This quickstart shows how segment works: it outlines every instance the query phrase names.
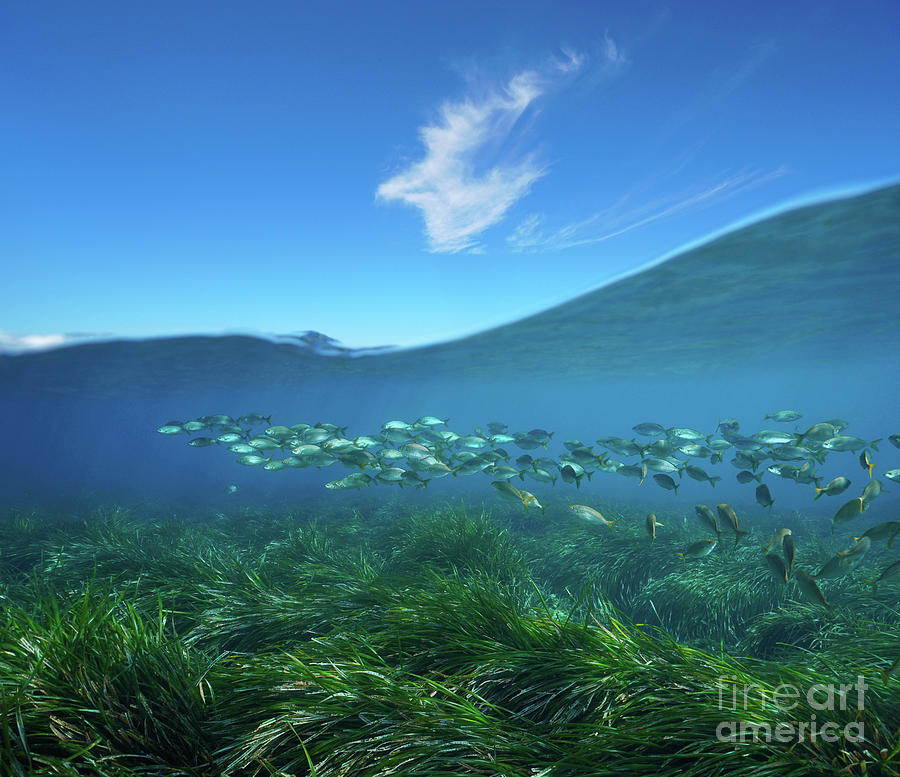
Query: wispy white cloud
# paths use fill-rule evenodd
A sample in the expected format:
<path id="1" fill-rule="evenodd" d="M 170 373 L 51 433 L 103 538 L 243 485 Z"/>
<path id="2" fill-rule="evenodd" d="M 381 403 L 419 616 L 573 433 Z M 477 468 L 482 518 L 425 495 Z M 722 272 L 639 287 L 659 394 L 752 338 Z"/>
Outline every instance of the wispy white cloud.
<path id="1" fill-rule="evenodd" d="M 52 348 L 62 345 L 70 339 L 66 334 L 35 334 L 20 336 L 0 331 L 0 352 L 11 353 Z"/>
<path id="2" fill-rule="evenodd" d="M 514 251 L 560 250 L 604 242 L 654 222 L 693 208 L 714 204 L 746 190 L 779 177 L 786 172 L 782 167 L 774 171 L 764 174 L 753 172 L 742 173 L 723 178 L 705 186 L 649 201 L 637 207 L 629 206 L 630 195 L 625 195 L 609 208 L 584 219 L 550 231 L 545 230 L 546 216 L 542 214 L 531 214 L 520 222 L 506 240 Z"/>
<path id="3" fill-rule="evenodd" d="M 600 47 L 601 54 L 606 64 L 616 66 L 622 66 L 628 63 L 626 56 L 620 49 L 614 40 L 606 33 Z"/>
<path id="4" fill-rule="evenodd" d="M 491 91 L 480 99 L 471 98 L 442 104 L 437 122 L 419 129 L 425 150 L 424 158 L 381 184 L 376 191 L 381 200 L 403 202 L 421 210 L 430 247 L 434 252 L 455 252 L 477 248 L 477 237 L 488 228 L 502 220 L 512 206 L 527 194 L 533 184 L 548 171 L 534 153 L 525 153 L 513 158 L 508 155 L 483 169 L 479 169 L 480 158 L 501 146 L 508 139 L 523 115 L 559 79 L 580 69 L 584 60 L 578 53 L 563 50 L 563 58 L 554 60 L 545 72 L 528 70 L 518 73 L 502 88 Z"/>
<path id="5" fill-rule="evenodd" d="M 557 69 L 564 73 L 573 73 L 582 68 L 586 60 L 586 56 L 566 47 L 561 48 L 564 58 L 556 60 L 554 64 Z"/>

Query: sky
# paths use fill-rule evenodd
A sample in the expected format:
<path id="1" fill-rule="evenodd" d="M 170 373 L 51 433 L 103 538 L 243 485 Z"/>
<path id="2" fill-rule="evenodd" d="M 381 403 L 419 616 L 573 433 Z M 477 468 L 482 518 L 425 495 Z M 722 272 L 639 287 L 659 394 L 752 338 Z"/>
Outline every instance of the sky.
<path id="1" fill-rule="evenodd" d="M 0 347 L 54 345 L 77 333 L 140 337 L 192 333 L 280 333 L 317 330 L 353 346 L 433 342 L 488 328 L 558 304 L 742 219 L 785 203 L 850 187 L 894 180 L 900 175 L 900 48 L 896 44 L 900 5 L 880 2 L 542 2 L 251 2 L 58 3 L 6 0 L 0 12 Z"/>

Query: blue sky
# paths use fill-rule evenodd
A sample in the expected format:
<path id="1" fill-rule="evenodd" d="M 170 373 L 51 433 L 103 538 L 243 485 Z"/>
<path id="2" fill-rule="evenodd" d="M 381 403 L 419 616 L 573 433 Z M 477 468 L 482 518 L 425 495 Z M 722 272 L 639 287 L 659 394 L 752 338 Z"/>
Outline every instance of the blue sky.
<path id="1" fill-rule="evenodd" d="M 0 252 L 0 344 L 55 342 L 64 333 L 89 332 L 141 336 L 195 332 L 320 330 L 353 346 L 430 342 L 504 322 L 555 304 L 762 209 L 815 192 L 894 178 L 900 173 L 900 50 L 896 45 L 900 5 L 877 2 L 553 2 L 479 3 L 250 2 L 59 3 L 6 1 L 0 11 Z"/>

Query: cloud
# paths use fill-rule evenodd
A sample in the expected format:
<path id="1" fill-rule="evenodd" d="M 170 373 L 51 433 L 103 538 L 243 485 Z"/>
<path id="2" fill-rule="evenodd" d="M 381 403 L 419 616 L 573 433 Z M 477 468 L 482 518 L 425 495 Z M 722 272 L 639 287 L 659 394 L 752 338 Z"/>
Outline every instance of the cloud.
<path id="1" fill-rule="evenodd" d="M 628 60 L 612 38 L 606 33 L 600 48 L 601 53 L 606 63 L 617 67 L 628 64 Z"/>
<path id="2" fill-rule="evenodd" d="M 766 174 L 752 172 L 739 174 L 714 182 L 702 188 L 682 192 L 631 208 L 627 204 L 630 196 L 625 195 L 609 208 L 580 221 L 570 223 L 549 233 L 543 229 L 547 218 L 542 214 L 532 214 L 521 221 L 506 239 L 512 250 L 519 252 L 543 250 L 560 250 L 603 242 L 691 208 L 709 205 L 726 199 L 748 189 L 777 178 L 785 173 L 783 167 Z"/>
<path id="3" fill-rule="evenodd" d="M 564 73 L 572 73 L 576 72 L 582 68 L 586 59 L 584 55 L 564 47 L 562 51 L 565 59 L 557 60 L 554 64 L 557 69 Z"/>
<path id="4" fill-rule="evenodd" d="M 502 219 L 513 205 L 528 193 L 532 185 L 546 173 L 546 168 L 539 163 L 533 153 L 503 159 L 479 171 L 479 158 L 495 154 L 507 139 L 524 113 L 553 84 L 552 77 L 529 70 L 516 74 L 503 88 L 492 91 L 480 99 L 467 99 L 455 102 L 445 102 L 440 108 L 438 121 L 419 130 L 425 150 L 424 158 L 381 184 L 377 190 L 377 197 L 386 201 L 399 201 L 420 209 L 422 213 L 430 249 L 436 252 L 455 252 L 478 248 L 477 236 Z M 564 58 L 554 62 L 550 70 L 565 74 L 573 73 L 582 66 L 582 58 L 573 52 L 563 51 Z"/>
<path id="5" fill-rule="evenodd" d="M 12 353 L 45 349 L 57 347 L 67 342 L 71 338 L 64 334 L 35 334 L 19 336 L 0 331 L 0 352 Z"/>

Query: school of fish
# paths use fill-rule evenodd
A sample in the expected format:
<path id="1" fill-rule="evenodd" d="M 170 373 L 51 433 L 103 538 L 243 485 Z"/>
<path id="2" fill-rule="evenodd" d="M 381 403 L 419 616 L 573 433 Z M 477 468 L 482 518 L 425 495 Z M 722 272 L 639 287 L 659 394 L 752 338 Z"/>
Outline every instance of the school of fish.
<path id="1" fill-rule="evenodd" d="M 330 423 L 272 425 L 270 416 L 253 413 L 234 418 L 223 414 L 205 416 L 189 421 L 169 421 L 156 430 L 163 435 L 193 434 L 187 444 L 196 448 L 222 446 L 235 455 L 237 464 L 274 471 L 340 464 L 354 471 L 324 485 L 334 491 L 381 485 L 424 487 L 431 479 L 483 473 L 501 498 L 529 509 L 545 509 L 534 494 L 511 483 L 515 480 L 554 484 L 560 479 L 579 488 L 582 480 L 600 472 L 636 479 L 641 485 L 650 473 L 657 486 L 676 493 L 683 475 L 714 487 L 722 476 L 709 474 L 700 462 L 716 465 L 729 456 L 739 484 L 755 484 L 756 502 L 769 509 L 775 502 L 763 477 L 767 474 L 811 489 L 813 500 L 843 494 L 853 483 L 843 474 L 825 483 L 816 470 L 829 455 L 850 453 L 856 457 L 867 481 L 859 494 L 841 505 L 831 518 L 832 529 L 861 515 L 885 489 L 883 482 L 871 476 L 875 467 L 873 455 L 882 439 L 867 440 L 844 433 L 849 423 L 839 419 L 822 420 L 804 429 L 765 429 L 744 435 L 735 419 L 721 419 L 712 435 L 687 427 L 666 427 L 649 421 L 633 426 L 636 438 L 603 437 L 590 444 L 574 439 L 564 441 L 565 452 L 556 457 L 509 452 L 510 447 L 539 454 L 546 450 L 554 434 L 538 427 L 527 432 L 510 432 L 506 424 L 493 421 L 465 435 L 448 429 L 448 420 L 426 415 L 412 422 L 388 420 L 376 434 L 346 438 L 346 428 Z M 763 563 L 777 582 L 786 583 L 793 577 L 805 598 L 830 607 L 816 581 L 845 575 L 860 564 L 873 541 L 886 540 L 889 548 L 900 531 L 900 521 L 889 521 L 870 528 L 813 575 L 794 568 L 795 546 L 790 529 L 779 529 L 764 551 Z M 699 504 L 694 511 L 709 536 L 692 544 L 679 554 L 684 560 L 707 557 L 721 542 L 723 534 L 733 531 L 735 545 L 745 536 L 734 510 L 724 502 L 713 509 Z M 613 522 L 588 505 L 570 505 L 573 514 L 584 521 L 609 527 Z M 897 560 L 871 581 L 872 586 L 900 579 L 900 564 Z M 795 410 L 780 410 L 763 418 L 780 424 L 795 423 L 803 416 Z M 645 526 L 652 542 L 660 525 L 651 512 Z M 883 472 L 883 478 L 900 484 L 900 467 Z M 887 437 L 892 446 L 900 449 L 900 433 Z M 229 485 L 225 492 L 234 493 L 238 486 Z"/>

